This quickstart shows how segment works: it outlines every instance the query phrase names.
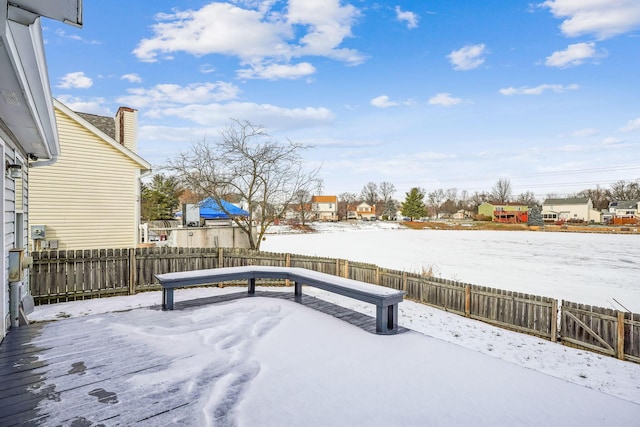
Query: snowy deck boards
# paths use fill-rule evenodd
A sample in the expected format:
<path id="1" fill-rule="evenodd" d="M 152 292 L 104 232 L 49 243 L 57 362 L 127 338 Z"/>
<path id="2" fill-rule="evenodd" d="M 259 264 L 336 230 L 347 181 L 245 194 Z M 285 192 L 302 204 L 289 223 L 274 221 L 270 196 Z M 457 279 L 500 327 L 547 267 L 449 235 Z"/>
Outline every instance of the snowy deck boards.
<path id="1" fill-rule="evenodd" d="M 296 297 L 302 297 L 302 284 L 314 287 L 376 305 L 376 333 L 381 334 L 393 334 L 398 332 L 398 305 L 403 299 L 406 292 L 373 284 L 367 283 L 301 268 L 289 267 L 261 266 L 240 266 L 159 274 L 155 276 L 161 284 L 163 297 L 162 306 L 164 310 L 173 310 L 173 294 L 175 288 L 203 285 L 229 281 L 248 280 L 248 294 L 254 295 L 256 279 L 273 279 L 290 280 L 294 282 Z"/>
<path id="2" fill-rule="evenodd" d="M 101 332 L 108 325 L 92 321 L 91 316 L 66 319 L 62 321 L 33 324 L 11 330 L 0 346 L 0 425 L 4 427 L 58 424 L 62 415 L 65 425 L 133 424 L 150 425 L 180 425 L 180 414 L 197 411 L 196 403 L 178 390 L 174 392 L 141 395 L 131 386 L 122 386 L 133 375 L 174 369 L 181 362 L 173 358 L 149 353 L 149 347 L 142 344 L 133 346 L 121 338 L 106 340 Z M 376 333 L 371 317 L 309 296 L 297 298 L 290 292 L 258 292 L 255 296 L 296 300 L 306 306 L 344 320 L 369 332 Z M 199 307 L 246 298 L 246 292 L 237 293 L 181 302 L 183 308 Z M 144 320 L 145 312 L 159 312 L 160 306 L 137 309 Z M 64 413 L 54 412 L 59 401 L 64 403 Z M 115 320 L 120 313 L 112 313 Z M 122 356 L 126 345 L 126 359 Z M 47 334 L 41 333 L 46 326 Z"/>

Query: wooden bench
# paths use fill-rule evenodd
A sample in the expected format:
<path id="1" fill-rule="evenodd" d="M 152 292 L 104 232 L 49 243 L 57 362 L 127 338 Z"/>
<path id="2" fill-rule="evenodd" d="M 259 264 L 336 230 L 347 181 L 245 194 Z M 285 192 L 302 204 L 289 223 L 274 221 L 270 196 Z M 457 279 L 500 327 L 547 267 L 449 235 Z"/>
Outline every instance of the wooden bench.
<path id="1" fill-rule="evenodd" d="M 375 285 L 305 269 L 292 267 L 242 266 L 159 274 L 155 276 L 162 287 L 162 310 L 173 310 L 174 302 L 174 289 L 229 281 L 248 280 L 248 295 L 255 294 L 256 279 L 287 279 L 294 282 L 295 297 L 299 301 L 302 295 L 302 284 L 307 285 L 376 305 L 376 333 L 381 334 L 392 334 L 397 333 L 398 303 L 402 301 L 406 292 Z"/>

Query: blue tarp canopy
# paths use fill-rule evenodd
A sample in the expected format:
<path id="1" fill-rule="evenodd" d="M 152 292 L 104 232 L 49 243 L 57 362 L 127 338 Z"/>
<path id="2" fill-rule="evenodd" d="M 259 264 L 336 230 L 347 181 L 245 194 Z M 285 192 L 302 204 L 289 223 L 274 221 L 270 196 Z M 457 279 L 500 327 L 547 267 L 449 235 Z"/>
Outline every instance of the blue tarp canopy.
<path id="1" fill-rule="evenodd" d="M 204 219 L 228 219 L 229 217 L 222 209 L 215 200 L 211 198 L 207 198 L 199 203 L 200 217 Z M 233 216 L 249 216 L 250 213 L 222 199 L 221 203 L 223 208 Z"/>

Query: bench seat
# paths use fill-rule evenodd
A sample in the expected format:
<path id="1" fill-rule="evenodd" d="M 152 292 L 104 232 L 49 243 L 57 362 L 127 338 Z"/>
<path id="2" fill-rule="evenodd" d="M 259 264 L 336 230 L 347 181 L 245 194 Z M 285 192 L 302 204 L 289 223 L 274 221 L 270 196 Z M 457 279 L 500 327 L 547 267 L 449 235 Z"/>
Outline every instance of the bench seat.
<path id="1" fill-rule="evenodd" d="M 402 302 L 405 292 L 377 285 L 371 284 L 296 267 L 242 266 L 159 274 L 155 276 L 162 287 L 163 297 L 162 306 L 164 310 L 172 310 L 174 303 L 173 290 L 178 288 L 210 284 L 228 281 L 247 280 L 250 296 L 255 293 L 255 279 L 273 279 L 290 280 L 294 282 L 296 299 L 302 297 L 302 284 L 307 285 L 376 305 L 376 330 L 378 334 L 392 334 L 397 332 L 398 303 Z"/>

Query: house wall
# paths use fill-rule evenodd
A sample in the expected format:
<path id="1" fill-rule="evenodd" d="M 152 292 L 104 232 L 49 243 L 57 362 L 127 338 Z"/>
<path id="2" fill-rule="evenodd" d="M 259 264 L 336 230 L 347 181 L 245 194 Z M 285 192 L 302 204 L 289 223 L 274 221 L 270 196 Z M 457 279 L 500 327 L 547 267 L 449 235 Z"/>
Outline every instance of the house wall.
<path id="1" fill-rule="evenodd" d="M 361 203 L 361 204 L 357 206 L 357 210 L 356 213 L 358 218 L 365 219 L 371 219 L 376 217 L 375 208 L 374 206 L 371 206 L 365 203 Z"/>
<path id="2" fill-rule="evenodd" d="M 592 208 L 592 202 L 581 204 L 570 204 L 548 205 L 543 205 L 542 212 L 543 216 L 554 212 L 558 214 L 558 220 L 581 220 L 589 222 L 590 221 L 600 222 L 600 212 Z"/>
<path id="3" fill-rule="evenodd" d="M 3 237 L 4 254 L 0 258 L 0 342 L 5 335 L 10 326 L 10 285 L 8 281 L 8 255 L 10 250 L 16 248 L 25 248 L 28 205 L 27 182 L 28 173 L 24 165 L 22 179 L 12 179 L 7 177 L 3 167 L 8 162 L 12 164 L 26 164 L 23 153 L 17 150 L 0 127 L 0 157 L 3 161 L 2 185 L 0 187 L 0 197 L 3 207 L 3 219 L 0 223 L 0 233 Z M 25 271 L 24 283 L 28 285 L 28 271 Z"/>
<path id="4" fill-rule="evenodd" d="M 481 215 L 485 215 L 483 216 L 494 218 L 493 213 L 495 209 L 494 205 L 491 204 L 486 202 L 484 202 L 478 206 L 478 214 Z"/>
<path id="5" fill-rule="evenodd" d="M 140 166 L 57 108 L 55 112 L 62 154 L 53 166 L 31 169 L 30 225 L 46 225 L 46 240 L 58 240 L 58 249 L 113 248 L 131 247 L 137 245 L 137 232 L 139 204 L 138 195 Z"/>
<path id="6" fill-rule="evenodd" d="M 333 220 L 337 219 L 337 203 L 326 203 L 320 202 L 322 203 L 314 203 L 313 210 L 316 215 L 316 220 Z"/>

